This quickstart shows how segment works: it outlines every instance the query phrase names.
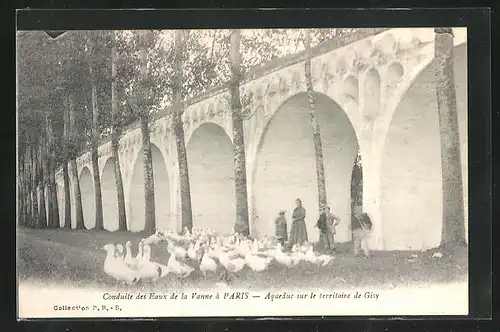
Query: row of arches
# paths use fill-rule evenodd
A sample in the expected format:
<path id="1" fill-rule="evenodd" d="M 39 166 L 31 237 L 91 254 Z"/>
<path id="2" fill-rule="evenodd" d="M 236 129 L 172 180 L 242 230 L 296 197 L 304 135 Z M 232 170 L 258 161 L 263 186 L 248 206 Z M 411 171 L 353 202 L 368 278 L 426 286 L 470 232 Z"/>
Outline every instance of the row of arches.
<path id="1" fill-rule="evenodd" d="M 380 109 L 381 91 L 382 87 L 380 74 L 378 70 L 374 68 L 370 68 L 364 73 L 363 98 L 363 108 L 365 113 L 364 115 L 369 119 L 375 119 L 379 114 Z M 347 99 L 352 100 L 358 104 L 360 100 L 360 92 L 358 79 L 354 75 L 349 75 L 344 79 L 343 88 L 343 92 Z M 384 81 L 388 86 L 397 82 L 404 76 L 404 70 L 401 64 L 397 62 L 393 62 L 387 66 L 384 75 Z"/>
<path id="2" fill-rule="evenodd" d="M 380 209 L 383 228 L 383 240 L 387 249 L 403 249 L 435 246 L 439 244 L 441 231 L 441 174 L 440 143 L 433 62 L 419 74 L 403 97 L 394 113 L 381 153 L 380 178 Z M 274 231 L 274 219 L 279 209 L 287 209 L 289 222 L 295 198 L 300 197 L 307 211 L 306 224 L 312 233 L 318 214 L 317 189 L 314 148 L 306 94 L 300 93 L 287 100 L 272 116 L 258 144 L 256 157 L 250 170 L 252 218 L 251 231 L 255 236 L 272 235 Z M 213 228 L 222 233 L 232 232 L 234 223 L 235 199 L 233 176 L 233 149 L 231 141 L 224 129 L 213 123 L 203 123 L 192 135 L 187 145 L 194 227 Z M 360 149 L 359 141 L 353 126 L 343 109 L 326 95 L 316 94 L 317 115 L 322 139 L 327 192 L 331 209 L 344 221 L 339 226 L 336 239 L 341 242 L 350 240 L 349 222 L 350 218 L 353 168 Z M 153 165 L 155 182 L 155 203 L 158 226 L 179 229 L 179 218 L 173 214 L 172 197 L 180 195 L 170 180 L 177 175 L 171 174 L 161 150 L 152 144 Z M 465 202 L 467 202 L 467 131 L 466 44 L 454 49 L 455 75 L 459 116 Z M 144 202 L 142 153 L 139 154 L 133 169 L 129 193 L 127 197 L 129 230 L 138 231 L 144 227 Z M 109 230 L 118 229 L 114 159 L 108 159 L 101 177 L 105 228 Z M 86 227 L 93 228 L 94 210 L 93 181 L 89 169 L 84 169 L 80 176 L 80 182 Z M 368 76 L 365 85 L 365 99 L 380 100 L 380 81 L 377 75 Z M 380 104 L 371 103 L 368 110 L 377 116 Z M 405 73 L 396 65 L 393 75 L 401 76 Z M 355 94 L 354 83 L 349 91 Z"/>

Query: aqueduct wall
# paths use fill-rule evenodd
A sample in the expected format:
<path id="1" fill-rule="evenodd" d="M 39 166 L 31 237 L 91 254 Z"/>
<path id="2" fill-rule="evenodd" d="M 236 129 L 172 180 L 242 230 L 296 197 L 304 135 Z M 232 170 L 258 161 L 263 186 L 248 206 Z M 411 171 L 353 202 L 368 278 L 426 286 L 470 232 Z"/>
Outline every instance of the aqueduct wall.
<path id="1" fill-rule="evenodd" d="M 363 208 L 372 216 L 374 227 L 371 241 L 373 248 L 391 250 L 428 248 L 439 244 L 441 229 L 441 182 L 440 143 L 434 77 L 434 30 L 429 28 L 392 29 L 316 55 L 311 62 L 317 110 L 323 146 L 328 200 L 331 208 L 342 220 L 337 233 L 337 241 L 351 241 L 349 228 L 351 172 L 356 155 L 360 150 L 363 167 Z M 307 211 L 307 223 L 311 242 L 317 240 L 317 232 L 313 227 L 318 215 L 314 150 L 305 90 L 303 58 L 298 57 L 296 61 L 242 84 L 242 94 L 252 96 L 249 107 L 253 114 L 244 124 L 247 161 L 247 176 L 252 235 L 273 235 L 273 221 L 279 209 L 293 210 L 295 198 L 300 197 Z M 235 206 L 232 161 L 232 129 L 226 91 L 219 91 L 189 105 L 183 116 L 189 165 L 195 227 L 209 227 L 230 234 L 234 223 Z M 152 122 L 151 128 L 157 224 L 159 228 L 169 227 L 178 231 L 181 227 L 178 172 L 175 142 L 169 123 L 164 117 Z M 140 231 L 144 225 L 143 170 L 140 130 L 132 127 L 121 139 L 119 152 L 124 185 L 128 226 L 131 231 Z M 455 36 L 454 63 L 460 131 L 465 204 L 467 208 L 467 49 L 465 29 L 454 29 Z M 99 164 L 102 186 L 105 227 L 110 230 L 117 230 L 116 188 L 110 146 L 109 141 L 99 147 Z M 94 227 L 93 183 L 90 154 L 86 153 L 77 159 L 86 227 Z M 64 214 L 62 173 L 57 173 L 58 193 L 62 224 Z M 72 207 L 74 220 L 74 204 L 71 184 Z"/>

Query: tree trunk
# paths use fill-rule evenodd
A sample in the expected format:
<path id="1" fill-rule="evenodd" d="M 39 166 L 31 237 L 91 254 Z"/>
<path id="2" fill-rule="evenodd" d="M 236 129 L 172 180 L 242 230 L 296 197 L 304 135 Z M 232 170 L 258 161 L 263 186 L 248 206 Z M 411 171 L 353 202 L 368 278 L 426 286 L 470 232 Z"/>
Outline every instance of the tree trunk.
<path id="1" fill-rule="evenodd" d="M 305 69 L 305 75 L 307 92 L 313 137 L 315 151 L 316 167 L 317 178 L 319 210 L 322 210 L 327 204 L 327 199 L 325 179 L 323 155 L 322 144 L 319 125 L 315 115 L 316 111 L 314 93 L 312 81 L 311 66 L 311 50 L 310 45 L 311 41 L 310 32 L 307 28 L 305 31 L 305 37 L 304 44 L 306 52 Z"/>
<path id="2" fill-rule="evenodd" d="M 182 229 L 187 228 L 191 231 L 193 226 L 192 209 L 188 166 L 184 132 L 182 118 L 183 109 L 182 100 L 182 84 L 183 80 L 182 73 L 182 64 L 181 59 L 184 49 L 183 30 L 176 30 L 175 39 L 175 51 L 174 78 L 173 91 L 175 108 L 175 112 L 173 120 L 174 124 L 174 134 L 175 132 L 179 169 L 180 191 L 182 218 Z"/>
<path id="3" fill-rule="evenodd" d="M 119 142 L 118 127 L 116 123 L 117 105 L 117 85 L 116 81 L 117 77 L 116 68 L 116 55 L 115 30 L 112 33 L 112 89 L 111 93 L 112 103 L 111 107 L 112 127 L 112 134 L 111 138 L 112 154 L 114 161 L 114 171 L 117 193 L 118 215 L 119 227 L 117 228 L 121 231 L 126 231 L 127 229 L 126 211 L 125 206 L 124 192 L 119 155 Z"/>
<path id="4" fill-rule="evenodd" d="M 38 161 L 37 159 L 38 164 L 39 174 L 39 187 L 40 196 L 39 219 L 39 228 L 47 228 L 47 214 L 46 210 L 45 191 L 45 174 L 43 165 L 45 157 L 43 151 L 44 151 L 43 144 L 44 144 L 43 140 L 39 146 Z"/>
<path id="5" fill-rule="evenodd" d="M 33 214 L 34 222 L 33 220 L 34 227 L 38 228 L 40 224 L 38 206 L 38 181 L 39 183 L 37 163 L 38 155 L 36 146 L 32 148 L 32 161 L 31 159 L 33 172 L 32 171 L 33 180 L 32 193 L 33 199 L 32 198 L 33 209 Z"/>
<path id="6" fill-rule="evenodd" d="M 48 158 L 49 162 L 48 166 L 49 178 L 49 192 L 52 208 L 52 215 L 50 216 L 52 220 L 52 228 L 60 228 L 60 223 L 59 212 L 57 194 L 57 190 L 55 178 L 55 161 L 54 154 L 55 147 L 53 134 L 52 119 L 48 116 L 48 127 L 49 133 L 48 137 L 49 143 L 49 151 Z"/>
<path id="7" fill-rule="evenodd" d="M 442 181 L 443 199 L 442 230 L 441 248 L 452 250 L 460 246 L 466 246 L 465 235 L 464 207 L 459 132 L 455 85 L 453 67 L 453 33 L 451 28 L 435 28 L 436 87 L 441 143 Z"/>
<path id="8" fill-rule="evenodd" d="M 64 212 L 65 210 L 64 219 L 64 228 L 71 229 L 71 212 L 70 183 L 69 176 L 68 163 L 66 160 L 63 164 L 63 169 L 62 167 L 63 172 L 64 188 Z"/>
<path id="9" fill-rule="evenodd" d="M 98 110 L 97 99 L 96 82 L 92 77 L 92 142 L 91 153 L 93 176 L 95 199 L 95 230 L 104 230 L 103 219 L 103 214 L 102 197 L 101 186 L 98 162 L 99 131 Z M 93 76 L 92 69 L 92 64 L 91 67 L 91 77 Z"/>
<path id="10" fill-rule="evenodd" d="M 141 31 L 140 60 L 140 68 L 142 93 L 141 104 L 139 108 L 140 116 L 140 124 L 142 136 L 143 152 L 144 174 L 145 211 L 145 227 L 144 229 L 146 233 L 154 233 L 156 229 L 155 210 L 154 176 L 153 171 L 150 137 L 149 128 L 149 113 L 147 99 L 147 66 L 147 60 L 145 40 L 147 32 L 145 31 Z"/>
<path id="11" fill-rule="evenodd" d="M 155 221 L 155 199 L 153 170 L 151 149 L 149 131 L 148 121 L 146 116 L 142 115 L 140 119 L 141 125 L 141 130 L 143 142 L 144 181 L 145 207 L 145 226 L 144 230 L 148 233 L 154 233 L 156 228 Z"/>
<path id="12" fill-rule="evenodd" d="M 70 188 L 70 184 L 68 167 L 69 147 L 70 142 L 69 141 L 69 112 L 65 106 L 63 114 L 63 160 L 62 171 L 63 169 L 64 191 L 64 228 L 71 229 L 71 209 Z"/>
<path id="13" fill-rule="evenodd" d="M 74 199 L 75 205 L 75 209 L 76 229 L 85 229 L 81 194 L 76 159 L 76 149 L 78 138 L 78 133 L 76 129 L 75 122 L 75 116 L 74 103 L 73 96 L 70 96 L 69 107 L 69 131 L 71 139 L 68 148 L 70 148 L 70 163 L 73 186 Z"/>
<path id="14" fill-rule="evenodd" d="M 70 160 L 70 164 L 72 172 L 71 173 L 73 181 L 73 186 L 75 205 L 76 229 L 85 229 L 82 203 L 80 186 L 77 171 L 78 173 L 76 159 L 75 157 Z"/>
<path id="15" fill-rule="evenodd" d="M 25 222 L 25 192 L 24 188 L 25 184 L 24 171 L 24 154 L 18 153 L 18 176 L 17 174 L 18 181 L 18 225 L 23 227 L 26 223 Z"/>
<path id="16" fill-rule="evenodd" d="M 246 164 L 243 125 L 242 110 L 240 96 L 241 62 L 240 45 L 240 30 L 236 29 L 231 31 L 231 70 L 232 72 L 230 86 L 232 123 L 233 127 L 234 164 L 236 204 L 236 216 L 235 231 L 248 237 L 249 233 L 248 197 L 247 195 Z"/>
<path id="17" fill-rule="evenodd" d="M 33 227 L 33 218 L 32 191 L 32 177 L 31 156 L 31 150 L 28 145 L 27 150 L 27 152 L 25 160 L 26 169 L 27 187 L 27 224 L 29 227 Z"/>
<path id="18" fill-rule="evenodd" d="M 46 190 L 47 194 L 47 228 L 53 228 L 53 204 L 51 196 L 50 179 L 49 173 L 50 162 L 50 158 L 48 138 L 48 129 L 46 128 L 44 144 L 43 150 L 44 152 L 43 165 L 44 181 L 45 185 L 44 189 Z M 48 123 L 46 120 L 46 126 Z"/>

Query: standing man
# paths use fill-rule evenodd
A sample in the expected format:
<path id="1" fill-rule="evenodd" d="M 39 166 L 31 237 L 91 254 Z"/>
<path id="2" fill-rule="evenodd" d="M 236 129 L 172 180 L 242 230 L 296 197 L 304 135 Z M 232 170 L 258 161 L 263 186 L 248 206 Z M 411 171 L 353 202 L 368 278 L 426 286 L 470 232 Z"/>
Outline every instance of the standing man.
<path id="1" fill-rule="evenodd" d="M 279 211 L 279 215 L 275 220 L 275 233 L 276 239 L 280 242 L 283 247 L 285 243 L 287 240 L 288 242 L 287 225 L 287 221 L 285 217 L 285 212 L 287 212 L 283 209 Z"/>
<path id="2" fill-rule="evenodd" d="M 370 252 L 367 241 L 367 238 L 371 232 L 372 224 L 370 217 L 366 213 L 362 213 L 360 207 L 356 206 L 354 210 L 355 210 L 351 217 L 351 226 L 353 239 L 354 251 L 355 256 L 360 256 L 362 251 L 365 257 L 370 257 Z"/>
<path id="3" fill-rule="evenodd" d="M 330 212 L 329 206 L 326 206 L 321 214 L 317 224 L 317 226 L 320 231 L 320 243 L 323 247 L 325 251 L 331 253 L 335 252 L 335 247 L 334 236 L 336 233 L 335 228 L 341 221 L 339 217 L 334 214 Z"/>

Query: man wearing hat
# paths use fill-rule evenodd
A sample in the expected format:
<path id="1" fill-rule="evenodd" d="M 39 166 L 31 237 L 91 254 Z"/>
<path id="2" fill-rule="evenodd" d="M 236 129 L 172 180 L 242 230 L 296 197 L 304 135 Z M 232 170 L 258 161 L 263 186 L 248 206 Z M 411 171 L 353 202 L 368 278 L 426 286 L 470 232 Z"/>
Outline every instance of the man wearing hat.
<path id="1" fill-rule="evenodd" d="M 282 208 L 279 212 L 279 216 L 275 219 L 275 234 L 276 238 L 283 246 L 286 241 L 288 241 L 287 226 L 287 221 L 285 217 L 285 212 L 287 212 L 283 209 Z"/>
<path id="2" fill-rule="evenodd" d="M 320 231 L 320 244 L 326 252 L 331 253 L 335 252 L 335 243 L 334 241 L 335 229 L 340 222 L 340 218 L 334 214 L 330 212 L 330 208 L 327 204 L 321 213 L 318 221 L 316 225 Z"/>

